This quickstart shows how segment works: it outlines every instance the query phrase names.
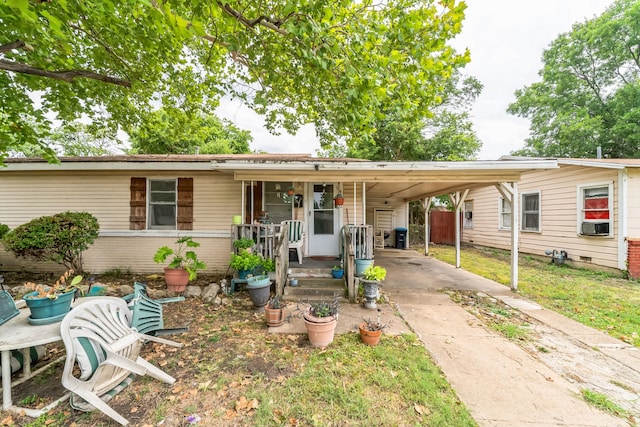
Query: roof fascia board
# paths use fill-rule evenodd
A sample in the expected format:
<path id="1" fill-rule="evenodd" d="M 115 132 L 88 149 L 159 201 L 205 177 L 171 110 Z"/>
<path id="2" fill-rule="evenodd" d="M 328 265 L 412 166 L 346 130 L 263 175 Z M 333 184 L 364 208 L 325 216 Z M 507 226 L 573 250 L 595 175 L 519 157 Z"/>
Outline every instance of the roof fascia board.
<path id="1" fill-rule="evenodd" d="M 32 163 L 9 163 L 4 167 L 0 167 L 0 173 L 4 171 L 8 172 L 21 171 L 85 171 L 89 170 L 93 171 L 98 170 L 102 171 L 117 170 L 150 170 L 173 171 L 185 171 L 190 170 L 207 171 L 211 171 L 211 165 L 207 162 L 100 162 L 92 161 L 92 162 Z"/>
<path id="2" fill-rule="evenodd" d="M 474 170 L 493 170 L 497 171 L 508 170 L 517 170 L 521 172 L 532 169 L 556 169 L 559 163 L 555 160 L 505 161 L 471 161 L 449 162 L 331 162 L 314 161 L 304 162 L 262 162 L 234 161 L 212 162 L 211 167 L 215 170 L 267 170 L 271 169 L 278 170 L 296 170 L 361 171 L 380 171 L 384 170 L 397 171 L 432 171 L 453 170 L 457 171 Z"/>
<path id="3" fill-rule="evenodd" d="M 615 163 L 599 162 L 595 162 L 587 160 L 566 159 L 558 159 L 559 165 L 569 165 L 590 167 L 594 167 L 612 169 L 620 170 L 624 169 L 628 167 L 640 167 L 639 165 L 630 165 Z"/>

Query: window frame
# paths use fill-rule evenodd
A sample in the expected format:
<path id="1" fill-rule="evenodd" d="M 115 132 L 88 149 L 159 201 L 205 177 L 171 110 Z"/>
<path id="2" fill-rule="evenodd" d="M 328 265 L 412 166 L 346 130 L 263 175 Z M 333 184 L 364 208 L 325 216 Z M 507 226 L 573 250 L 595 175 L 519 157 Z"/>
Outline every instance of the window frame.
<path id="1" fill-rule="evenodd" d="M 541 191 L 529 191 L 521 193 L 521 202 L 520 206 L 521 214 L 521 219 L 520 230 L 523 232 L 541 232 L 541 213 L 542 209 L 541 202 Z M 529 196 L 537 196 L 538 202 L 536 211 L 525 211 L 525 198 Z M 533 215 L 537 215 L 537 226 L 534 228 L 527 228 L 525 219 L 526 215 Z"/>
<path id="2" fill-rule="evenodd" d="M 474 227 L 473 220 L 473 200 L 467 200 L 464 202 L 463 211 L 463 228 L 472 228 Z M 467 215 L 467 212 L 471 214 Z M 470 218 L 467 218 L 467 216 L 470 216 Z"/>
<path id="3" fill-rule="evenodd" d="M 511 220 L 510 216 L 512 213 L 511 202 L 499 195 L 498 200 L 498 229 L 500 230 L 511 231 Z M 504 206 L 504 202 L 506 202 L 510 210 L 507 212 L 503 210 Z M 505 225 L 504 221 L 505 217 L 507 214 L 509 219 Z"/>
<path id="4" fill-rule="evenodd" d="M 576 231 L 579 237 L 613 237 L 614 217 L 614 185 L 613 181 L 605 181 L 607 182 L 602 182 L 577 185 L 577 194 Z M 585 207 L 585 192 L 588 190 L 598 189 L 600 188 L 607 188 L 607 209 L 599 209 L 595 208 L 590 210 L 602 212 L 606 211 L 608 214 L 608 219 L 600 218 L 588 219 L 584 217 L 587 210 Z M 582 234 L 582 223 L 608 223 L 609 230 L 608 234 L 591 235 L 591 234 Z"/>
<path id="5" fill-rule="evenodd" d="M 147 230 L 178 230 L 178 178 L 147 178 Z M 167 202 L 152 202 L 152 192 L 151 188 L 153 182 L 173 182 L 174 188 L 173 192 L 174 196 L 174 200 L 173 203 Z M 153 213 L 153 207 L 157 205 L 171 205 L 174 209 L 174 225 L 158 225 L 152 224 Z"/>

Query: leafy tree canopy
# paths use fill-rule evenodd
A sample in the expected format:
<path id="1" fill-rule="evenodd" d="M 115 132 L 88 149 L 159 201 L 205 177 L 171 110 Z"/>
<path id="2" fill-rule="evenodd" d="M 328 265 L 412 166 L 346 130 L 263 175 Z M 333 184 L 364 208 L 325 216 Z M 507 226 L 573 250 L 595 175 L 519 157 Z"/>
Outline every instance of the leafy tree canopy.
<path id="1" fill-rule="evenodd" d="M 136 154 L 195 154 L 196 150 L 202 154 L 235 154 L 248 153 L 250 149 L 249 144 L 252 140 L 250 132 L 238 128 L 227 120 L 220 120 L 217 116 L 198 113 L 191 115 L 178 110 L 160 109 L 143 118 L 141 124 L 133 129 L 130 134 L 131 142 L 131 153 Z"/>
<path id="2" fill-rule="evenodd" d="M 508 113 L 531 119 L 530 136 L 526 142 L 525 148 L 514 153 L 518 155 L 569 157 L 595 157 L 598 146 L 602 147 L 603 156 L 614 158 L 640 157 L 640 0 L 618 0 L 599 17 L 574 25 L 571 32 L 560 35 L 543 54 L 544 67 L 539 73 L 542 80 L 516 92 L 516 101 L 509 106 Z"/>
<path id="3" fill-rule="evenodd" d="M 416 160 L 431 161 L 446 160 L 451 161 L 473 159 L 482 145 L 473 129 L 469 114 L 469 110 L 482 89 L 481 83 L 472 76 L 462 80 L 457 72 L 447 84 L 437 105 L 432 108 L 434 116 L 416 121 L 408 121 L 395 114 L 389 114 L 376 122 L 376 130 L 371 139 L 358 141 L 350 147 L 343 143 L 334 143 L 329 149 L 321 150 L 320 154 L 331 157 L 347 157 L 364 158 L 375 161 L 392 160 Z"/>
<path id="4" fill-rule="evenodd" d="M 372 0 L 279 0 L 253 1 L 183 0 L 151 1 L 117 0 L 58 0 L 54 1 L 0 0 L 0 111 L 0 163 L 9 150 L 23 151 L 21 147 L 39 144 L 51 160 L 55 157 L 45 138 L 53 119 L 66 123 L 85 117 L 102 127 L 132 131 L 142 118 L 160 105 L 189 113 L 203 108 L 205 114 L 212 113 L 222 93 L 242 99 L 257 112 L 263 114 L 270 129 L 283 128 L 293 133 L 304 123 L 314 123 L 322 142 L 329 143 L 340 137 L 352 142 L 372 137 L 376 123 L 389 113 L 408 123 L 429 116 L 432 107 L 441 101 L 441 92 L 454 71 L 469 61 L 468 52 L 458 53 L 446 43 L 460 31 L 465 3 L 447 0 L 390 0 L 383 2 Z"/>

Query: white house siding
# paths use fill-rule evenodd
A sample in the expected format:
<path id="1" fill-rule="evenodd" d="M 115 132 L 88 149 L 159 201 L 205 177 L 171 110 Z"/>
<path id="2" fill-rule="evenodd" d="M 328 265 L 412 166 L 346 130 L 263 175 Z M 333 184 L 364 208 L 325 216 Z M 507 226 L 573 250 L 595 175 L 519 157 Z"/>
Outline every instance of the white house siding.
<path id="1" fill-rule="evenodd" d="M 627 169 L 627 236 L 624 237 L 636 238 L 640 238 L 640 169 Z"/>
<path id="2" fill-rule="evenodd" d="M 345 199 L 342 210 L 342 220 L 344 225 L 351 224 L 359 225 L 364 223 L 363 218 L 363 206 L 362 187 L 362 183 L 346 182 L 341 183 L 342 193 Z M 355 187 L 355 197 L 356 205 L 354 211 L 354 185 Z"/>
<path id="3" fill-rule="evenodd" d="M 543 256 L 546 249 L 565 250 L 572 262 L 581 263 L 613 268 L 618 268 L 618 246 L 617 242 L 618 222 L 618 170 L 612 169 L 565 165 L 561 165 L 560 169 L 525 173 L 518 185 L 519 195 L 540 191 L 540 232 L 520 231 L 519 236 L 519 252 Z M 577 230 L 578 219 L 577 214 L 577 186 L 600 183 L 613 182 L 613 191 L 611 198 L 614 204 L 613 237 L 591 237 L 578 235 Z M 473 228 L 464 228 L 463 241 L 485 246 L 510 249 L 510 230 L 498 230 L 499 194 L 494 186 L 470 191 L 467 200 L 473 200 Z"/>
<path id="4" fill-rule="evenodd" d="M 84 268 L 88 271 L 99 273 L 116 268 L 136 272 L 160 272 L 162 267 L 152 262 L 152 256 L 160 245 L 171 245 L 179 235 L 192 235 L 202 246 L 197 250 L 198 254 L 208 265 L 207 273 L 224 272 L 228 265 L 230 250 L 230 235 L 232 216 L 241 212 L 241 184 L 233 180 L 232 176 L 215 172 L 178 172 L 130 171 L 108 172 L 9 172 L 3 171 L 0 189 L 0 223 L 4 223 L 13 228 L 32 219 L 69 210 L 90 212 L 99 220 L 101 235 L 84 255 Z M 194 222 L 192 231 L 129 231 L 130 197 L 130 177 L 163 178 L 194 177 Z M 39 269 L 33 262 L 20 260 L 0 249 L 0 267 L 9 270 L 21 269 L 51 271 L 53 266 L 41 264 Z"/>

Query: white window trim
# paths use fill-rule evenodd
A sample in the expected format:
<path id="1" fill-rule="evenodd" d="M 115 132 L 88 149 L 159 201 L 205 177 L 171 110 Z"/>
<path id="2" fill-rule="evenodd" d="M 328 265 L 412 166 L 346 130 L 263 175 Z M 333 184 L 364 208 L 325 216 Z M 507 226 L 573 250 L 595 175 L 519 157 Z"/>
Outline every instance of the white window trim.
<path id="1" fill-rule="evenodd" d="M 529 191 L 525 193 L 521 193 L 520 214 L 520 229 L 522 232 L 533 233 L 541 233 L 542 229 L 541 225 L 542 221 L 542 204 L 541 193 L 540 189 L 535 191 Z M 524 206 L 525 208 L 524 197 L 529 195 L 538 195 L 538 225 L 537 229 L 528 229 L 524 228 L 525 223 L 524 219 L 525 211 Z"/>
<path id="2" fill-rule="evenodd" d="M 613 181 L 604 181 L 606 182 L 601 182 L 577 185 L 576 222 L 576 232 L 579 237 L 596 238 L 610 238 L 614 236 L 613 230 L 614 226 L 614 204 Z M 608 187 L 609 211 L 609 220 L 585 221 L 586 222 L 609 222 L 609 234 L 607 235 L 594 236 L 582 234 L 583 211 L 584 201 L 583 194 L 584 196 L 584 190 L 592 188 L 597 188 L 600 187 Z"/>
<path id="3" fill-rule="evenodd" d="M 177 231 L 177 227 L 178 201 L 178 178 L 147 178 L 147 191 L 146 214 L 146 218 L 147 230 L 162 231 Z M 156 226 L 152 227 L 150 219 L 151 215 L 151 208 L 152 204 L 151 199 L 151 181 L 174 181 L 175 187 L 175 213 L 176 217 L 174 220 L 174 226 Z"/>
<path id="4" fill-rule="evenodd" d="M 511 221 L 508 222 L 508 224 L 503 224 L 503 213 L 507 213 L 502 211 L 502 201 L 505 200 L 504 197 L 500 196 L 498 198 L 498 229 L 507 231 L 511 230 Z M 510 214 L 513 214 L 510 206 Z M 511 203 L 508 204 L 511 205 Z"/>
<path id="5" fill-rule="evenodd" d="M 464 202 L 463 209 L 463 228 L 471 229 L 474 228 L 473 219 L 473 213 L 474 209 L 473 207 L 474 205 L 473 200 L 468 200 Z M 466 215 L 467 210 L 466 208 L 468 203 L 471 207 L 471 209 L 467 212 L 471 212 L 472 218 L 467 220 Z"/>

